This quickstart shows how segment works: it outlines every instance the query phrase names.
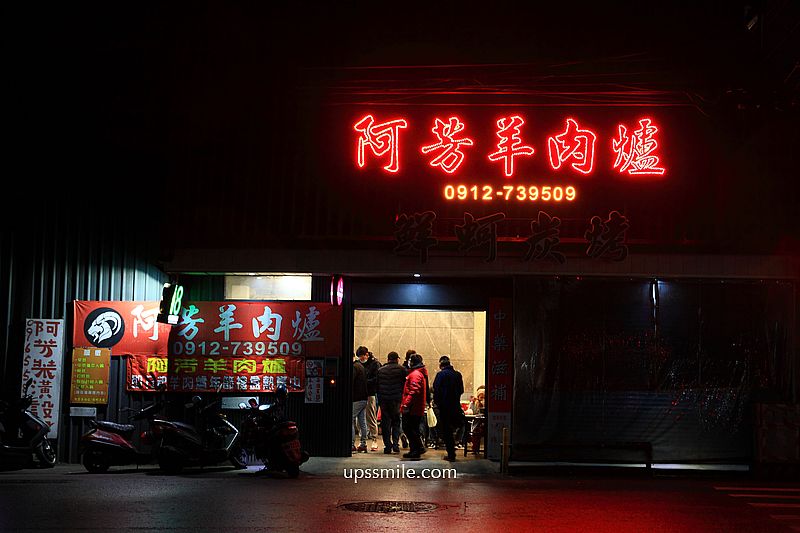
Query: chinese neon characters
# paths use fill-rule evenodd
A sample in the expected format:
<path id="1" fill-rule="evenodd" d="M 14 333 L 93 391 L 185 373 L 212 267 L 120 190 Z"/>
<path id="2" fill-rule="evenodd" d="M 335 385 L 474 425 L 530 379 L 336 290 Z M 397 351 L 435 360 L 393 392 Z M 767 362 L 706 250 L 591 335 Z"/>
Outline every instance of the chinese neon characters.
<path id="1" fill-rule="evenodd" d="M 523 129 L 526 120 L 516 113 L 498 119 L 493 126 L 494 140 L 481 142 L 472 135 L 466 136 L 465 131 L 473 131 L 464 119 L 457 116 L 435 117 L 430 132 L 418 146 L 418 152 L 431 168 L 450 176 L 469 164 L 470 158 L 486 157 L 490 163 L 497 164 L 506 178 L 511 178 L 518 172 L 521 161 L 525 171 L 530 171 L 527 161 L 536 159 L 535 143 L 530 142 L 535 134 Z M 406 144 L 415 143 L 419 138 L 409 138 L 412 128 L 410 122 L 402 117 L 381 121 L 368 113 L 353 124 L 353 128 L 357 133 L 357 166 L 363 169 L 377 164 L 390 173 L 398 173 L 408 160 L 402 159 Z M 640 118 L 638 128 L 631 131 L 626 124 L 618 124 L 616 131 L 599 145 L 609 147 L 614 160 L 612 170 L 623 175 L 664 175 L 666 171 L 660 153 L 659 128 L 651 118 Z M 593 173 L 598 166 L 596 148 L 600 134 L 584 125 L 577 118 L 565 118 L 562 127 L 554 132 L 552 126 L 546 137 L 548 168 L 561 173 L 575 173 L 587 176 Z"/>
<path id="2" fill-rule="evenodd" d="M 572 160 L 571 167 L 584 174 L 588 174 L 593 170 L 594 150 L 596 136 L 592 131 L 580 129 L 576 121 L 568 118 L 565 132 L 548 139 L 549 157 L 552 168 L 557 171 L 562 164 Z"/>
<path id="3" fill-rule="evenodd" d="M 372 115 L 367 115 L 353 126 L 359 133 L 357 158 L 359 167 L 365 167 L 365 147 L 369 146 L 375 156 L 379 157 L 389 153 L 389 164 L 383 167 L 386 171 L 394 173 L 399 170 L 398 146 L 399 129 L 407 127 L 407 122 L 403 119 L 397 119 L 374 125 L 375 120 Z"/>
<path id="4" fill-rule="evenodd" d="M 461 132 L 465 126 L 457 117 L 450 117 L 447 124 L 438 118 L 435 119 L 435 124 L 432 130 L 438 139 L 439 143 L 421 147 L 421 153 L 426 154 L 435 151 L 439 154 L 428 163 L 434 167 L 438 166 L 447 173 L 451 174 L 456 171 L 464 160 L 465 155 L 461 150 L 461 145 L 466 146 L 473 146 L 473 140 L 468 138 L 454 139 L 455 135 Z"/>
<path id="5" fill-rule="evenodd" d="M 520 135 L 520 127 L 524 124 L 524 120 L 515 114 L 514 116 L 502 118 L 497 121 L 498 130 L 495 134 L 501 139 L 497 144 L 498 150 L 488 156 L 490 161 L 504 160 L 504 173 L 506 177 L 511 177 L 514 173 L 514 157 L 524 155 L 530 156 L 534 154 L 534 150 L 532 146 L 523 145 Z"/>
<path id="6" fill-rule="evenodd" d="M 620 167 L 620 173 L 627 172 L 632 175 L 650 174 L 663 175 L 666 169 L 659 167 L 659 158 L 655 153 L 659 143 L 654 138 L 658 130 L 649 118 L 639 120 L 640 129 L 635 130 L 629 137 L 626 126 L 620 124 L 618 128 L 618 138 L 613 141 L 613 148 L 617 156 L 614 168 Z"/>

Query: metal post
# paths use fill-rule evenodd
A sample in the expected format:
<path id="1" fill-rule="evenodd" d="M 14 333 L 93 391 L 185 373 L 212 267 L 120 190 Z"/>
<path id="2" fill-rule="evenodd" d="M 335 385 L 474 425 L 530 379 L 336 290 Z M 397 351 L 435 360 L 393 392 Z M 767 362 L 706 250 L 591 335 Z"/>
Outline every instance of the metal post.
<path id="1" fill-rule="evenodd" d="M 501 474 L 508 474 L 509 445 L 509 440 L 508 427 L 503 426 L 502 430 L 501 453 L 501 461 L 500 468 Z"/>

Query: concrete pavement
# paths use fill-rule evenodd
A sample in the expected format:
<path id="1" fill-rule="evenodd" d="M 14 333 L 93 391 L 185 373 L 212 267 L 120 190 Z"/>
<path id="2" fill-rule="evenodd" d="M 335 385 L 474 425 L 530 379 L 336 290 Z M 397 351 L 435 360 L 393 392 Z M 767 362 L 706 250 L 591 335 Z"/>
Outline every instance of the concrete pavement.
<path id="1" fill-rule="evenodd" d="M 459 476 L 454 479 L 353 479 L 344 476 L 345 468 L 396 470 L 399 464 L 417 469 L 453 467 L 437 455 L 422 461 L 398 461 L 396 457 L 370 454 L 346 458 L 312 458 L 304 467 L 300 479 L 262 475 L 256 466 L 240 472 L 226 466 L 188 470 L 180 476 L 164 476 L 153 466 L 136 469 L 115 468 L 107 474 L 91 475 L 79 465 L 60 465 L 50 470 L 29 470 L 0 473 L 0 531 L 218 531 L 368 531 L 442 531 L 477 532 L 544 531 L 639 532 L 643 531 L 688 532 L 717 531 L 733 532 L 784 531 L 800 528 L 800 485 L 759 483 L 744 476 L 723 478 L 647 477 L 640 475 L 588 476 L 577 475 L 505 477 L 495 473 L 498 464 L 482 460 L 459 461 L 454 465 Z M 366 507 L 368 513 L 348 509 L 349 505 Z M 416 503 L 422 512 L 410 512 Z"/>

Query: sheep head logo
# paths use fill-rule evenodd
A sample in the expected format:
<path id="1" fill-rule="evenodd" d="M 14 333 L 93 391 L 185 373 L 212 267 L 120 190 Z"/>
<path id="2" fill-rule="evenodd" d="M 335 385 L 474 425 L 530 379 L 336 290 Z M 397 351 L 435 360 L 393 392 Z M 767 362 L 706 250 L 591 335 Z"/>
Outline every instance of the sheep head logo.
<path id="1" fill-rule="evenodd" d="M 86 338 L 93 345 L 97 347 L 104 348 L 110 347 L 118 343 L 124 334 L 125 325 L 122 316 L 115 310 L 108 308 L 99 308 L 91 312 L 87 317 L 84 323 L 84 330 Z"/>

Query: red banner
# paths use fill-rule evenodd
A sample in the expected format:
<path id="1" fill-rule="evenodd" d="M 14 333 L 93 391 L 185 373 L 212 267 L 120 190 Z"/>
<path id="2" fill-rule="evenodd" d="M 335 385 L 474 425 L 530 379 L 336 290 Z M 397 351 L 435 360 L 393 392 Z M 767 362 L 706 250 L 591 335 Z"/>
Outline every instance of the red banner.
<path id="1" fill-rule="evenodd" d="M 327 303 L 299 302 L 191 302 L 184 305 L 179 323 L 175 326 L 157 323 L 158 302 L 98 302 L 76 301 L 74 305 L 74 318 L 73 345 L 110 348 L 113 355 L 171 356 L 186 357 L 227 357 L 338 356 L 341 352 L 341 308 Z"/>
<path id="2" fill-rule="evenodd" d="M 212 356 L 237 357 L 264 356 L 269 357 L 292 356 L 314 357 L 337 356 L 341 353 L 341 308 L 327 303 L 289 302 L 195 302 L 186 304 L 183 309 L 180 322 L 174 328 L 170 338 L 169 353 L 175 356 Z"/>
<path id="3" fill-rule="evenodd" d="M 156 322 L 159 302 L 147 301 L 131 302 L 109 301 L 74 301 L 73 346 L 107 348 L 111 349 L 112 355 L 138 354 L 143 355 L 166 355 L 171 326 Z"/>
<path id="4" fill-rule="evenodd" d="M 221 385 L 221 392 L 274 392 L 277 386 L 283 384 L 289 392 L 300 392 L 304 390 L 304 378 L 305 360 L 300 357 L 210 357 L 206 356 L 186 357 L 169 357 L 132 355 L 127 358 L 127 391 L 154 391 L 154 384 L 148 381 L 148 376 L 153 375 L 156 379 L 156 384 L 167 383 L 167 391 L 214 391 Z"/>

